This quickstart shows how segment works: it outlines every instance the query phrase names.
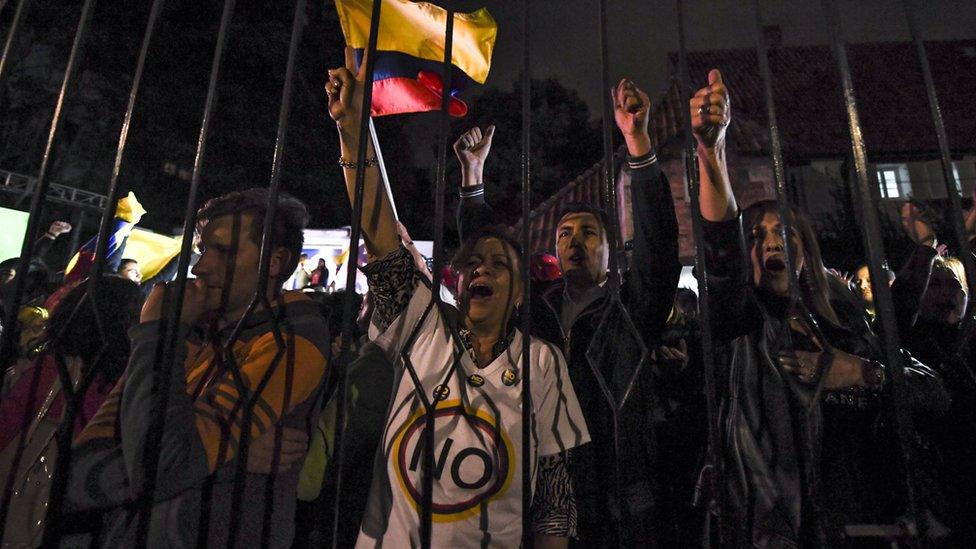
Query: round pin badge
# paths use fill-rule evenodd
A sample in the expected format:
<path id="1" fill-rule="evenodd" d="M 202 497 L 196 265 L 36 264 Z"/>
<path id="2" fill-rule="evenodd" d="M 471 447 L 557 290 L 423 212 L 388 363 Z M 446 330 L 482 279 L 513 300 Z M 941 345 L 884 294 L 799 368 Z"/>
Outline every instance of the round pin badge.
<path id="1" fill-rule="evenodd" d="M 433 397 L 435 401 L 443 401 L 450 395 L 450 389 L 447 385 L 441 384 L 434 388 L 433 393 Z"/>
<path id="2" fill-rule="evenodd" d="M 513 386 L 518 382 L 519 378 L 518 373 L 515 369 L 510 368 L 505 370 L 502 374 L 502 382 L 507 386 Z"/>
<path id="3" fill-rule="evenodd" d="M 486 380 L 483 376 L 476 374 L 471 374 L 467 379 L 470 386 L 476 387 L 480 387 L 484 385 Z"/>

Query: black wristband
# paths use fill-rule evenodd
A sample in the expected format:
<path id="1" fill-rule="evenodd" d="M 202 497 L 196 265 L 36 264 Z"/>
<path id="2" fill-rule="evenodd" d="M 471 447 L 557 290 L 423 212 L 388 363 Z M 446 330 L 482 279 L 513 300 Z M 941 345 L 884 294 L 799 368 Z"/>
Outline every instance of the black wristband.
<path id="1" fill-rule="evenodd" d="M 627 159 L 629 167 L 632 169 L 640 169 L 649 166 L 657 161 L 656 155 L 653 150 L 646 154 L 636 157 L 628 155 Z"/>
<path id="2" fill-rule="evenodd" d="M 473 186 L 461 187 L 459 190 L 459 195 L 461 199 L 468 198 L 473 198 L 484 194 L 485 190 L 484 188 L 484 184 L 478 184 Z"/>

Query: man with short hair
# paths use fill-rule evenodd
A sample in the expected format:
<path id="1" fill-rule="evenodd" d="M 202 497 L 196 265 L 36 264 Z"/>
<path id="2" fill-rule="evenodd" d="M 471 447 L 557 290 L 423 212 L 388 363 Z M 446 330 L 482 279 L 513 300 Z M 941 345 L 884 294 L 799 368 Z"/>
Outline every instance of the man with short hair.
<path id="1" fill-rule="evenodd" d="M 120 262 L 117 274 L 138 284 L 141 284 L 142 280 L 142 275 L 138 263 L 135 259 L 127 258 L 123 258 Z"/>
<path id="2" fill-rule="evenodd" d="M 198 214 L 201 256 L 193 269 L 196 279 L 187 283 L 180 319 L 176 359 L 172 365 L 167 408 L 162 411 L 154 409 L 156 380 L 153 370 L 163 336 L 166 285 L 156 286 L 143 307 L 140 324 L 131 330 L 132 351 L 124 385 L 120 383 L 77 440 L 69 493 L 71 508 L 102 506 L 141 496 L 147 447 L 156 414 L 166 413 L 158 456 L 158 470 L 148 541 L 154 546 L 227 546 L 233 519 L 239 520 L 235 533 L 237 546 L 290 547 L 293 538 L 296 490 L 309 427 L 317 423 L 317 400 L 326 369 L 330 341 L 327 326 L 315 303 L 300 292 L 282 291 L 281 286 L 296 269 L 308 215 L 304 205 L 292 197 L 279 195 L 266 291 L 249 317 L 244 316 L 260 288 L 259 257 L 269 195 L 266 189 L 254 188 L 221 196 L 206 203 Z M 237 517 L 231 517 L 237 459 L 243 443 L 244 425 L 248 425 L 248 473 L 241 478 L 244 502 Z M 112 524 L 105 539 L 108 546 L 132 546 L 137 522 L 121 519 Z M 124 472 L 103 454 L 120 446 Z M 200 516 L 209 515 L 208 530 L 200 532 Z M 211 481 L 213 489 L 206 507 L 201 502 Z M 238 324 L 241 331 L 229 341 Z"/>
<path id="3" fill-rule="evenodd" d="M 667 546 L 687 541 L 676 529 L 671 500 L 663 501 L 665 489 L 659 487 L 671 479 L 659 479 L 655 469 L 655 435 L 667 414 L 656 377 L 666 373 L 650 356 L 640 372 L 635 371 L 640 359 L 639 338 L 650 351 L 657 344 L 670 314 L 681 267 L 678 261 L 677 225 L 669 183 L 658 167 L 647 127 L 650 99 L 629 80 L 623 79 L 613 91 L 616 124 L 623 134 L 628 151 L 627 166 L 630 171 L 634 229 L 632 267 L 624 274 L 619 297 L 635 328 L 629 326 L 620 310 L 605 310 L 616 306 L 608 290 L 611 223 L 603 209 L 580 203 L 565 205 L 553 230 L 562 279 L 534 281 L 531 293 L 533 334 L 560 346 L 568 362 L 570 373 L 593 443 L 573 449 L 569 461 L 574 494 L 579 508 L 578 546 Z M 482 133 L 478 127 L 461 136 L 454 147 L 463 168 L 457 224 L 463 237 L 492 222 L 492 212 L 485 199 L 482 172 L 494 133 L 494 126 Z M 606 390 L 617 404 L 629 390 L 630 394 L 615 423 Z M 619 440 L 614 441 L 614 426 L 619 427 Z M 599 370 L 602 381 L 592 372 Z"/>
<path id="4" fill-rule="evenodd" d="M 291 289 L 300 290 L 308 286 L 310 279 L 310 272 L 306 266 L 306 262 L 308 261 L 308 254 L 302 253 L 299 257 L 299 261 L 296 269 L 290 281 L 291 285 Z"/>

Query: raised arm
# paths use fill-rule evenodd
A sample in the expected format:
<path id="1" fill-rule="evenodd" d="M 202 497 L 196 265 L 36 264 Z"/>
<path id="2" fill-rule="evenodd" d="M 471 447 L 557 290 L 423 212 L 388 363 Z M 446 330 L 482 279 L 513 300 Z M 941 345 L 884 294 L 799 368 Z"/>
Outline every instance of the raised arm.
<path id="1" fill-rule="evenodd" d="M 368 250 L 375 258 L 382 258 L 396 250 L 399 245 L 399 238 L 396 231 L 396 221 L 389 199 L 382 184 L 378 167 L 375 163 L 375 153 L 371 140 L 367 138 L 367 150 L 365 166 L 356 166 L 359 150 L 363 95 L 366 61 L 365 56 L 358 71 L 351 50 L 346 48 L 346 66 L 328 71 L 329 81 L 326 85 L 330 115 L 336 123 L 339 136 L 341 152 L 340 162 L 343 168 L 347 192 L 352 206 L 354 202 L 357 170 L 365 170 L 363 205 L 361 224 Z"/>
<path id="2" fill-rule="evenodd" d="M 493 224 L 494 212 L 486 200 L 483 173 L 485 163 L 490 150 L 495 129 L 492 124 L 483 132 L 476 126 L 461 135 L 454 144 L 454 150 L 461 166 L 462 179 L 457 214 L 459 241 L 464 241 L 465 237 L 476 232 L 479 228 Z"/>
<path id="3" fill-rule="evenodd" d="M 911 203 L 905 203 L 901 211 L 901 221 L 906 233 L 916 244 L 916 249 L 899 272 L 891 287 L 892 298 L 894 303 L 899 332 L 905 334 L 913 327 L 917 318 L 922 298 L 928 286 L 934 262 L 938 254 L 936 236 L 931 226 L 923 217 L 917 206 Z"/>
<path id="4" fill-rule="evenodd" d="M 697 143 L 698 162 L 700 173 L 699 203 L 703 220 L 703 233 L 711 310 L 709 321 L 718 341 L 729 341 L 748 329 L 744 320 L 758 317 L 749 313 L 749 288 L 751 267 L 746 264 L 745 246 L 738 208 L 731 186 L 726 165 L 726 129 L 731 120 L 730 100 L 719 71 L 714 68 L 709 74 L 709 85 L 697 91 L 689 103 L 692 130 Z"/>
<path id="5" fill-rule="evenodd" d="M 678 256 L 678 226 L 669 182 L 660 170 L 652 147 L 648 129 L 649 97 L 629 80 L 623 79 L 612 92 L 615 120 L 624 137 L 628 152 L 628 162 L 631 178 L 630 185 L 634 239 L 632 263 L 626 283 L 629 310 L 652 340 L 662 331 L 671 311 L 681 268 Z"/>
<path id="6" fill-rule="evenodd" d="M 730 185 L 726 163 L 726 129 L 731 120 L 729 95 L 718 69 L 712 69 L 708 76 L 708 85 L 698 91 L 690 101 L 692 127 L 697 143 L 698 162 L 700 173 L 700 203 L 702 216 L 709 221 L 716 222 L 732 220 L 737 215 L 738 207 Z"/>
<path id="7" fill-rule="evenodd" d="M 53 221 L 49 228 L 35 243 L 33 250 L 34 257 L 46 262 L 46 256 L 49 251 L 52 244 L 60 235 L 71 231 L 72 228 L 69 222 L 61 221 Z"/>

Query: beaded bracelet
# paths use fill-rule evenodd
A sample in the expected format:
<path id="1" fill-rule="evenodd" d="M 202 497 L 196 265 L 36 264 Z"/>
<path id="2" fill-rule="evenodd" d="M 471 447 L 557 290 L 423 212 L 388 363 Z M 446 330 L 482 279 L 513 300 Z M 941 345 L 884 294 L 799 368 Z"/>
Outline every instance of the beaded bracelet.
<path id="1" fill-rule="evenodd" d="M 350 161 L 345 160 L 340 155 L 339 160 L 339 164 L 342 168 L 347 169 L 357 169 L 358 167 L 357 163 Z M 374 156 L 366 159 L 364 164 L 366 168 L 377 166 L 379 162 L 376 156 Z"/>

